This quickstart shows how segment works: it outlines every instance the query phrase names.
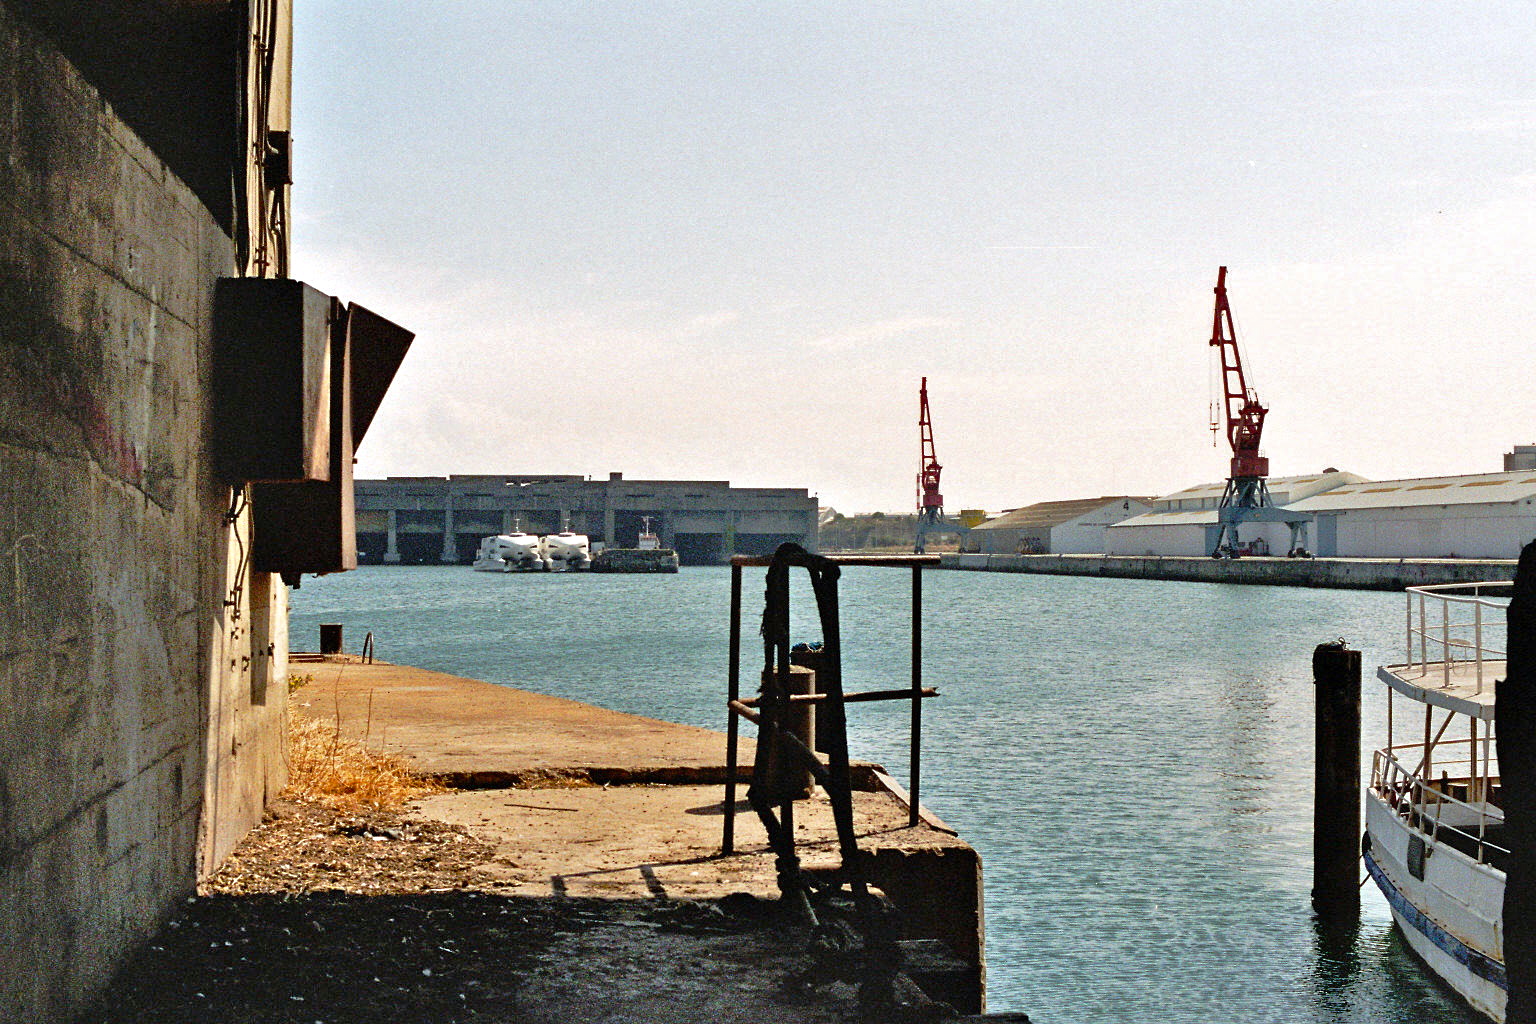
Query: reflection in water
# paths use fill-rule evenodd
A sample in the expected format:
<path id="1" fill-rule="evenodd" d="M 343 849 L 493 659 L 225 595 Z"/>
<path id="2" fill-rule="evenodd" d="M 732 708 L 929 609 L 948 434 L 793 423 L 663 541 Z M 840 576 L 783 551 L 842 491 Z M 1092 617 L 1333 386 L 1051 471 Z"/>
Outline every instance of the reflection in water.
<path id="1" fill-rule="evenodd" d="M 1389 594 L 932 571 L 925 580 L 925 680 L 944 694 L 924 708 L 923 798 L 983 853 L 990 1009 L 1025 1011 L 1039 1022 L 1300 1022 L 1469 1022 L 1474 1020 L 1411 959 L 1373 885 L 1363 890 L 1363 923 L 1336 933 L 1319 930 L 1311 912 L 1312 648 L 1343 635 L 1370 666 L 1386 662 L 1400 640 L 1401 597 Z M 374 631 L 382 658 L 722 730 L 729 572 L 695 568 L 667 577 L 484 574 L 461 568 L 375 568 L 309 581 L 294 596 L 293 633 L 301 647 L 321 621 L 343 623 L 353 638 Z M 909 573 L 850 567 L 841 580 L 846 686 L 875 690 L 908 678 Z M 906 718 L 897 706 L 863 705 L 849 723 L 852 753 L 906 774 Z M 755 570 L 745 584 L 743 665 L 755 672 L 763 574 Z M 1363 712 L 1368 745 L 1384 732 L 1384 698 L 1367 678 Z M 812 640 L 817 619 L 808 594 L 796 592 L 795 639 Z"/>

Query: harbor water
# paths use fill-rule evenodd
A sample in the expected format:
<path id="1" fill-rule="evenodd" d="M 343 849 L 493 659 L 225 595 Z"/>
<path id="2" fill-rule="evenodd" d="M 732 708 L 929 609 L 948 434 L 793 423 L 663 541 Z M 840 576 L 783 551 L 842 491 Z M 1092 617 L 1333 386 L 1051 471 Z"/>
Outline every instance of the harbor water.
<path id="1" fill-rule="evenodd" d="M 1036 1022 L 1469 1022 L 1475 1019 L 1413 960 L 1373 886 L 1366 885 L 1361 927 L 1324 939 L 1311 914 L 1312 652 L 1316 644 L 1342 637 L 1364 653 L 1366 747 L 1382 737 L 1386 699 L 1373 667 L 1402 657 L 1403 597 L 1373 592 L 933 571 L 923 574 L 924 683 L 942 690 L 924 709 L 922 800 L 982 853 L 985 875 L 989 1010 L 1027 1012 Z M 501 575 L 454 567 L 371 567 L 334 577 L 306 578 L 292 602 L 293 647 L 314 649 L 320 622 L 343 623 L 351 651 L 372 631 L 379 658 L 723 731 L 730 573 L 726 568 L 685 568 L 677 576 Z M 846 568 L 840 584 L 846 687 L 866 689 L 905 685 L 909 677 L 910 571 Z M 850 708 L 850 747 L 855 757 L 882 762 L 902 781 L 908 772 L 905 703 Z M 743 678 L 759 669 L 763 571 L 748 569 L 744 591 Z M 804 573 L 795 576 L 794 637 L 820 639 Z"/>

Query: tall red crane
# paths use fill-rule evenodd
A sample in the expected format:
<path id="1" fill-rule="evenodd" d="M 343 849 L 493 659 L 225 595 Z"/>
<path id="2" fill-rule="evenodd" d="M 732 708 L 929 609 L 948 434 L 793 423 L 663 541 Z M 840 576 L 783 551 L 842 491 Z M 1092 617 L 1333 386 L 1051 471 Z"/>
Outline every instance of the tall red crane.
<path id="1" fill-rule="evenodd" d="M 1221 266 L 1218 273 L 1213 328 L 1210 345 L 1219 349 L 1222 366 L 1222 379 L 1225 395 L 1223 409 L 1226 416 L 1226 434 L 1233 453 L 1230 474 L 1232 480 L 1263 480 L 1268 474 L 1268 460 L 1260 454 L 1259 449 L 1264 419 L 1268 409 L 1258 402 L 1256 393 L 1246 383 L 1225 286 L 1226 266 Z"/>
<path id="2" fill-rule="evenodd" d="M 1305 555 L 1306 524 L 1311 518 L 1308 514 L 1288 512 L 1273 505 L 1267 484 L 1270 461 L 1259 452 L 1263 426 L 1268 409 L 1258 401 L 1257 393 L 1246 383 L 1225 284 L 1227 268 L 1223 265 L 1218 272 L 1211 344 L 1220 353 L 1226 435 L 1232 452 L 1230 474 L 1218 510 L 1218 528 L 1211 552 L 1213 557 L 1232 557 L 1253 551 L 1239 542 L 1238 526 L 1245 521 L 1287 522 L 1291 532 L 1290 556 Z M 1213 430 L 1220 427 L 1220 420 L 1213 420 Z"/>
<path id="3" fill-rule="evenodd" d="M 943 498 L 939 489 L 942 466 L 937 462 L 925 376 L 920 383 L 919 404 L 920 458 L 916 480 L 917 490 L 917 521 L 914 553 L 924 553 L 927 533 L 937 531 L 942 523 Z"/>

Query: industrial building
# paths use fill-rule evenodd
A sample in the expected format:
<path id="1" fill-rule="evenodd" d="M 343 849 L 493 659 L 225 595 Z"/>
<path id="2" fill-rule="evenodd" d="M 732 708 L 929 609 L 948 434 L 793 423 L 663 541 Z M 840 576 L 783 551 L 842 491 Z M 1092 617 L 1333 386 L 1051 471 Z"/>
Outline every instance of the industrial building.
<path id="1" fill-rule="evenodd" d="M 1220 525 L 1218 509 L 1226 488 L 1225 481 L 1199 485 L 1152 500 L 1150 511 L 1125 519 L 1107 528 L 1105 553 L 1120 555 L 1155 555 L 1198 557 L 1209 555 L 1214 550 Z M 1346 484 L 1364 482 L 1364 477 L 1330 468 L 1321 473 L 1303 476 L 1271 478 L 1266 481 L 1272 505 L 1284 507 Z M 1285 554 L 1289 540 L 1289 528 L 1281 522 L 1245 523 L 1242 529 L 1244 539 L 1261 539 L 1268 550 Z"/>
<path id="2" fill-rule="evenodd" d="M 1294 503 L 1291 509 L 1313 515 L 1314 552 L 1320 556 L 1387 558 L 1517 558 L 1523 545 L 1536 538 L 1536 469 L 1515 472 L 1366 482 L 1347 485 Z"/>
<path id="3" fill-rule="evenodd" d="M 1375 558 L 1516 558 L 1522 546 L 1536 537 L 1536 468 L 1491 474 L 1371 481 L 1352 473 L 1330 471 L 1314 476 L 1270 479 L 1268 484 L 1275 506 L 1310 516 L 1308 549 L 1317 556 Z M 1153 509 L 1107 528 L 1106 554 L 1200 557 L 1211 553 L 1218 527 L 1217 508 L 1224 486 L 1214 482 L 1153 500 Z M 1259 539 L 1273 553 L 1284 554 L 1289 531 L 1283 522 L 1247 522 L 1240 527 L 1245 540 Z"/>
<path id="4" fill-rule="evenodd" d="M 1041 502 L 1012 511 L 972 527 L 962 540 L 962 551 L 969 553 L 998 554 L 1033 553 L 1102 553 L 1105 549 L 1107 527 L 1150 510 L 1150 498 L 1122 495 L 1070 500 Z"/>
<path id="5" fill-rule="evenodd" d="M 457 475 L 446 477 L 397 477 L 355 481 L 357 546 L 361 562 L 379 564 L 469 564 L 482 537 L 519 529 L 531 533 L 555 533 L 565 527 L 587 535 L 594 544 L 634 548 L 647 518 L 663 546 L 676 550 L 683 565 L 725 564 L 733 554 L 771 554 L 780 543 L 793 542 L 817 551 L 818 500 L 804 488 L 741 488 L 724 481 L 626 480 L 620 472 L 596 480 L 577 475 Z"/>

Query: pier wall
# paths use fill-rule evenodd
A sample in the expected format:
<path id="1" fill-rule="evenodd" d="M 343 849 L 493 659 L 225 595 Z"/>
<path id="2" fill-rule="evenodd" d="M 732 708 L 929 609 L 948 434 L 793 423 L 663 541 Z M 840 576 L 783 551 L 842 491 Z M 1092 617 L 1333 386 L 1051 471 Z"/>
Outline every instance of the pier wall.
<path id="1" fill-rule="evenodd" d="M 135 944 L 150 937 L 197 881 L 260 818 L 265 801 L 286 779 L 286 589 L 272 577 L 249 569 L 250 520 L 212 474 L 212 302 L 216 280 L 237 273 L 237 247 L 228 230 L 177 170 L 204 168 L 221 184 L 227 218 L 238 93 L 235 76 L 202 78 L 198 53 L 232 69 L 243 34 L 221 19 L 204 38 L 203 12 L 189 9 L 185 23 L 166 5 L 89 5 L 0 1 L 0 549 L 6 585 L 0 589 L 0 1021 L 67 1022 L 104 986 Z M 141 43 L 148 64 L 182 54 L 188 89 L 172 88 L 133 61 Z M 185 145 L 175 167 L 126 120 L 124 109 Z M 88 50 L 95 61 L 78 67 L 53 30 Z M 225 136 L 200 132 L 209 110 L 227 121 Z"/>
<path id="2" fill-rule="evenodd" d="M 941 569 L 1222 583 L 1400 591 L 1406 587 L 1436 584 L 1513 580 L 1515 560 L 1427 559 L 1376 559 L 1248 557 L 1230 560 L 1199 557 L 1087 555 L 1020 555 L 942 554 Z"/>

